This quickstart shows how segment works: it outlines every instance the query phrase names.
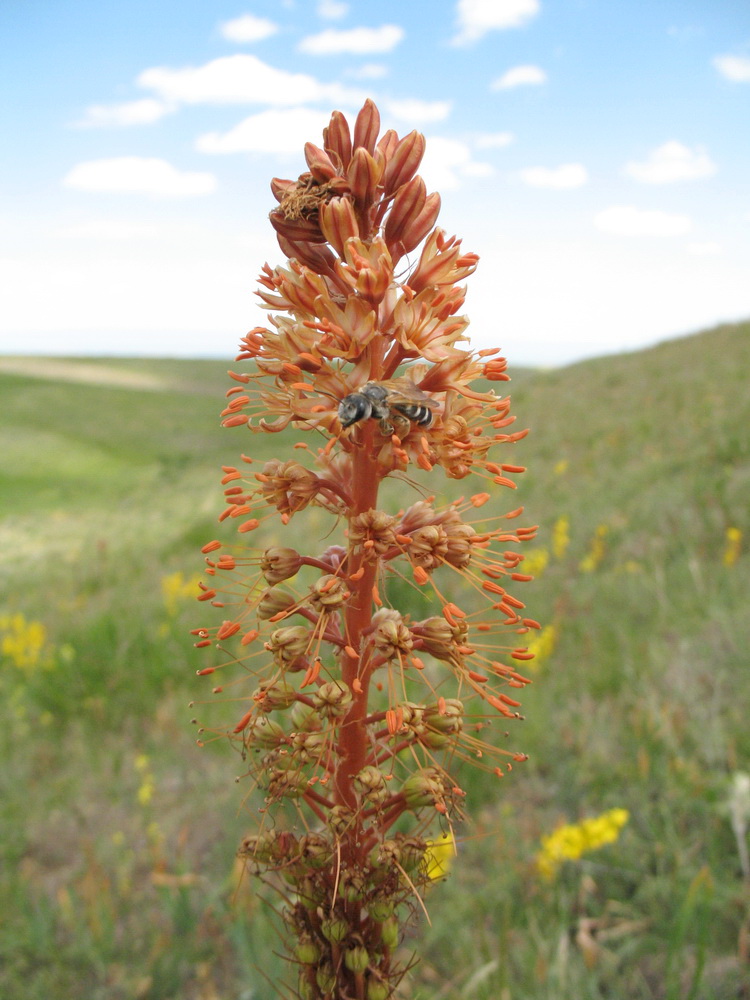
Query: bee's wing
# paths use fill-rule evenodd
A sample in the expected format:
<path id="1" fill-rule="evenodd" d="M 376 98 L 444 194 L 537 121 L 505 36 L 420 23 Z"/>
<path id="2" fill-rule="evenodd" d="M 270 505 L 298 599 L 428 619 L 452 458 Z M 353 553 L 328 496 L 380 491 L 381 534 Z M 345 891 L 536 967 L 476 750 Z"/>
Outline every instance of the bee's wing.
<path id="1" fill-rule="evenodd" d="M 437 409 L 439 405 L 437 401 L 417 387 L 408 377 L 402 377 L 389 382 L 381 383 L 389 389 L 388 402 L 393 406 L 406 406 L 415 405 L 424 406 L 430 409 Z"/>

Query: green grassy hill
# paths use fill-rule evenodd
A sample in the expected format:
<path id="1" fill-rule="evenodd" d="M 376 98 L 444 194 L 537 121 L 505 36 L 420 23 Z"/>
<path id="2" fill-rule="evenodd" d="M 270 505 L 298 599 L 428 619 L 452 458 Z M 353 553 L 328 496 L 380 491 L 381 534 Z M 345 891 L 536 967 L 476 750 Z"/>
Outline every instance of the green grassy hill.
<path id="1" fill-rule="evenodd" d="M 542 529 L 526 560 L 538 577 L 523 594 L 531 613 L 545 623 L 524 722 L 513 738 L 531 757 L 499 786 L 467 776 L 470 816 L 451 877 L 427 900 L 433 926 L 419 926 L 426 957 L 412 975 L 418 997 L 476 1000 L 716 1000 L 750 997 L 750 873 L 743 872 L 741 808 L 732 824 L 728 801 L 736 774 L 750 771 L 749 571 L 750 504 L 750 323 L 726 326 L 642 351 L 553 370 L 518 372 L 509 386 L 520 425 L 533 428 L 512 456 L 530 470 L 520 479 L 519 500 Z M 238 761 L 222 744 L 198 751 L 188 702 L 202 695 L 189 628 L 202 622 L 191 595 L 202 564 L 198 547 L 214 535 L 221 503 L 220 470 L 244 450 L 260 458 L 282 454 L 283 438 L 223 430 L 218 423 L 229 364 L 196 361 L 0 358 L 0 588 L 0 871 L 0 996 L 9 999 L 269 1000 L 277 995 L 256 967 L 275 978 L 277 939 L 234 863 L 234 848 L 250 824 L 234 776 Z M 617 841 L 561 865 L 550 880 L 540 876 L 536 862 L 543 835 L 616 808 L 630 813 Z"/>

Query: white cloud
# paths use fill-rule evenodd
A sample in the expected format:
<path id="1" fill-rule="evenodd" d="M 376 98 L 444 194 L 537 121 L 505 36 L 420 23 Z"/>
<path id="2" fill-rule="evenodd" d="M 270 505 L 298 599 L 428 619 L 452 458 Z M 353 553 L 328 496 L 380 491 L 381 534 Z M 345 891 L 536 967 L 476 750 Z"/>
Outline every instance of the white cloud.
<path id="1" fill-rule="evenodd" d="M 347 30 L 327 29 L 315 35 L 307 36 L 298 45 L 298 50 L 311 55 L 325 55 L 347 53 L 360 54 L 378 52 L 388 52 L 401 42 L 405 35 L 404 29 L 397 25 L 388 24 L 377 28 L 360 27 Z"/>
<path id="2" fill-rule="evenodd" d="M 623 171 L 636 180 L 646 183 L 656 184 L 695 179 L 710 176 L 716 172 L 716 166 L 705 151 L 700 146 L 692 150 L 676 141 L 670 141 L 653 150 L 644 162 L 628 162 Z"/>
<path id="3" fill-rule="evenodd" d="M 180 171 L 163 159 L 130 156 L 125 157 L 87 161 L 77 164 L 63 179 L 63 184 L 68 187 L 84 191 L 99 192 L 141 193 L 161 197 L 185 197 L 209 194 L 216 189 L 216 178 L 210 173 Z"/>
<path id="4" fill-rule="evenodd" d="M 612 206 L 597 213 L 594 219 L 594 226 L 603 232 L 615 235 L 632 236 L 653 236 L 666 237 L 682 235 L 690 231 L 692 227 L 692 221 L 688 216 L 656 210 L 642 210 L 632 206 Z"/>
<path id="5" fill-rule="evenodd" d="M 158 121 L 167 114 L 174 110 L 172 106 L 162 101 L 151 98 L 146 98 L 135 101 L 109 105 L 90 105 L 86 110 L 84 119 L 76 123 L 80 127 L 125 127 L 135 125 L 152 124 Z"/>
<path id="6" fill-rule="evenodd" d="M 365 80 L 370 79 L 378 79 L 388 75 L 389 70 L 385 65 L 376 63 L 366 63 L 359 67 L 346 70 L 346 75 L 352 78 Z"/>
<path id="7" fill-rule="evenodd" d="M 509 89 L 526 85 L 541 85 L 547 81 L 547 75 L 543 69 L 535 65 L 528 64 L 514 67 L 506 71 L 503 75 L 492 82 L 490 89 L 494 91 Z"/>
<path id="8" fill-rule="evenodd" d="M 243 53 L 216 59 L 197 67 L 186 67 L 175 69 L 168 67 L 153 67 L 142 72 L 136 80 L 139 85 L 156 91 L 164 101 L 188 104 L 230 104 L 235 103 L 266 104 L 278 107 L 322 100 L 329 103 L 358 104 L 367 96 L 336 84 L 323 84 L 309 74 L 291 73 L 270 66 L 251 54 Z"/>
<path id="9" fill-rule="evenodd" d="M 126 220 L 108 219 L 96 219 L 53 230 L 52 235 L 57 238 L 77 240 L 95 240 L 116 241 L 135 239 L 141 240 L 150 239 L 158 235 L 158 229 L 154 225 L 131 222 Z"/>
<path id="10" fill-rule="evenodd" d="M 239 43 L 259 41 L 275 34 L 278 30 L 278 25 L 266 18 L 260 18 L 250 14 L 245 14 L 237 18 L 220 24 L 219 29 L 222 36 L 227 40 Z"/>
<path id="11" fill-rule="evenodd" d="M 575 163 L 561 165 L 555 168 L 531 167 L 520 171 L 520 177 L 523 182 L 530 186 L 561 190 L 577 188 L 586 184 L 588 180 L 588 172 L 583 165 Z"/>
<path id="12" fill-rule="evenodd" d="M 333 20 L 340 19 L 348 14 L 349 4 L 338 0 L 318 0 L 317 9 L 318 16 L 324 19 Z"/>
<path id="13" fill-rule="evenodd" d="M 196 142 L 196 148 L 202 152 L 212 154 L 224 154 L 242 152 L 282 153 L 298 153 L 306 142 L 321 136 L 323 128 L 329 124 L 330 113 L 304 108 L 288 108 L 284 109 L 270 109 L 248 117 L 226 133 L 212 132 L 201 135 Z"/>
<path id="14" fill-rule="evenodd" d="M 722 249 L 719 243 L 712 241 L 696 242 L 687 244 L 687 251 L 691 254 L 699 256 L 713 256 L 721 253 Z"/>
<path id="15" fill-rule="evenodd" d="M 515 141 L 515 135 L 510 132 L 501 132 L 497 133 L 484 133 L 477 136 L 475 144 L 478 149 L 503 148 L 511 144 Z"/>
<path id="16" fill-rule="evenodd" d="M 712 61 L 714 66 L 723 77 L 734 82 L 750 82 L 750 58 L 728 55 L 716 56 Z"/>
<path id="17" fill-rule="evenodd" d="M 428 138 L 426 144 L 426 153 L 419 172 L 423 178 L 429 191 L 438 190 L 442 192 L 461 187 L 463 177 L 489 176 L 495 169 L 489 164 L 473 161 L 470 147 L 464 142 L 437 136 Z"/>
<path id="18" fill-rule="evenodd" d="M 400 121 L 404 121 L 413 125 L 441 121 L 448 117 L 452 108 L 452 101 L 425 101 L 417 99 L 385 100 L 382 105 L 392 117 Z"/>
<path id="19" fill-rule="evenodd" d="M 502 30 L 521 26 L 538 15 L 540 8 L 539 0 L 458 0 L 457 9 L 458 34 L 452 40 L 453 45 L 463 45 L 475 42 L 491 30 Z"/>

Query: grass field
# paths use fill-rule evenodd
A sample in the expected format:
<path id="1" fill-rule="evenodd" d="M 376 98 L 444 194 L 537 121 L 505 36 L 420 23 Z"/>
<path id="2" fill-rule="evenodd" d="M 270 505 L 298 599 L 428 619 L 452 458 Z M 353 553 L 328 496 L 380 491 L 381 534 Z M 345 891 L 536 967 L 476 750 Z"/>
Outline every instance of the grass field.
<path id="1" fill-rule="evenodd" d="M 533 428 L 512 457 L 528 467 L 519 491 L 528 522 L 543 526 L 526 560 L 538 577 L 524 593 L 530 613 L 546 624 L 516 743 L 531 756 L 500 784 L 466 774 L 469 816 L 449 879 L 429 892 L 430 926 L 422 919 L 417 932 L 423 959 L 410 975 L 414 996 L 422 1000 L 733 1000 L 750 997 L 750 880 L 746 851 L 750 790 L 742 801 L 742 774 L 750 773 L 750 613 L 750 391 L 750 324 L 726 326 L 639 352 L 548 371 L 518 371 L 509 386 L 520 425 Z M 273 1000 L 281 969 L 275 928 L 234 861 L 236 845 L 252 825 L 235 778 L 236 757 L 221 743 L 198 750 L 189 702 L 203 695 L 194 673 L 203 664 L 187 631 L 203 622 L 192 596 L 203 561 L 198 548 L 217 533 L 220 468 L 245 451 L 260 459 L 283 453 L 282 439 L 218 427 L 228 364 L 204 361 L 0 358 L 0 587 L 0 753 L 0 996 L 5 1000 Z M 630 815 L 616 840 L 541 873 L 537 863 L 543 836 L 616 808 Z M 313 516 L 271 540 L 293 545 L 295 531 L 326 530 Z"/>

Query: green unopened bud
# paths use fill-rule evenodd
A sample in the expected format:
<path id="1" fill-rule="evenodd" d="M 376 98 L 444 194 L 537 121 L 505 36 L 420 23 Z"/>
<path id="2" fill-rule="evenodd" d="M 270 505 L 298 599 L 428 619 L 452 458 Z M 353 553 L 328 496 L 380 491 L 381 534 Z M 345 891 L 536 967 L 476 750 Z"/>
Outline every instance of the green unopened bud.
<path id="1" fill-rule="evenodd" d="M 398 947 L 400 936 L 399 924 L 397 918 L 393 915 L 385 920 L 381 925 L 381 939 L 384 947 L 392 951 Z"/>
<path id="2" fill-rule="evenodd" d="M 310 642 L 310 629 L 302 625 L 290 625 L 274 630 L 264 648 L 273 653 L 276 660 L 281 666 L 289 666 L 296 660 L 304 655 Z"/>
<path id="3" fill-rule="evenodd" d="M 273 838 L 266 834 L 259 835 L 251 835 L 244 838 L 238 851 L 238 855 L 259 863 L 266 864 L 270 862 L 274 859 L 273 850 Z"/>
<path id="4" fill-rule="evenodd" d="M 261 570 L 267 582 L 272 585 L 277 584 L 296 575 L 301 565 L 301 557 L 297 551 L 291 548 L 272 546 L 263 553 L 260 563 Z"/>
<path id="5" fill-rule="evenodd" d="M 300 851 L 305 864 L 309 867 L 315 869 L 320 869 L 326 866 L 332 855 L 332 848 L 325 836 L 319 833 L 310 833 L 303 836 L 300 840 Z"/>
<path id="6" fill-rule="evenodd" d="M 457 655 L 456 646 L 464 642 L 469 626 L 462 620 L 451 626 L 445 618 L 439 617 L 432 617 L 413 625 L 411 630 L 414 637 L 422 639 L 422 648 L 440 660 L 451 661 L 455 659 Z"/>
<path id="7" fill-rule="evenodd" d="M 284 681 L 277 681 L 270 684 L 262 684 L 253 694 L 253 699 L 263 713 L 286 709 L 296 701 L 297 693 L 294 687 Z"/>
<path id="8" fill-rule="evenodd" d="M 386 983 L 372 978 L 368 980 L 366 995 L 366 1000 L 389 1000 L 392 994 L 391 987 Z"/>
<path id="9" fill-rule="evenodd" d="M 277 587 L 273 587 L 265 591 L 261 596 L 257 606 L 257 614 L 260 619 L 266 620 L 290 608 L 296 604 L 296 600 L 293 595 Z"/>
<path id="10" fill-rule="evenodd" d="M 351 594 L 342 578 L 329 574 L 320 577 L 311 588 L 311 602 L 317 610 L 331 611 L 341 607 L 349 598 Z"/>
<path id="11" fill-rule="evenodd" d="M 332 994 L 336 986 L 336 975 L 329 964 L 325 963 L 316 969 L 316 984 L 323 995 L 327 996 Z"/>
<path id="12" fill-rule="evenodd" d="M 329 810 L 327 820 L 330 829 L 336 834 L 340 836 L 350 829 L 354 821 L 354 812 L 348 807 L 344 805 L 337 805 Z"/>
<path id="13" fill-rule="evenodd" d="M 298 980 L 298 987 L 297 994 L 301 1000 L 316 1000 L 316 994 L 317 992 L 314 987 L 308 980 L 305 972 L 301 970 Z"/>
<path id="14" fill-rule="evenodd" d="M 349 925 L 345 920 L 338 918 L 331 918 L 321 921 L 321 932 L 326 939 L 332 943 L 340 943 L 345 940 L 349 932 Z"/>
<path id="15" fill-rule="evenodd" d="M 343 682 L 331 681 L 321 685 L 313 697 L 316 706 L 321 715 L 328 719 L 337 719 L 345 715 L 352 701 L 352 695 L 350 689 Z"/>
<path id="16" fill-rule="evenodd" d="M 421 866 L 428 843 L 420 837 L 414 836 L 405 836 L 401 835 L 399 841 L 399 852 L 402 866 L 408 874 L 415 871 Z"/>
<path id="17" fill-rule="evenodd" d="M 284 770 L 276 768 L 271 771 L 267 787 L 268 799 L 275 800 L 283 797 L 298 798 L 305 794 L 309 787 L 305 775 L 295 770 Z"/>
<path id="18" fill-rule="evenodd" d="M 319 760 L 326 743 L 326 737 L 321 733 L 296 733 L 292 740 L 292 745 L 295 752 L 295 757 L 300 761 L 304 763 L 313 760 Z"/>
<path id="19" fill-rule="evenodd" d="M 364 973 L 370 962 L 370 957 L 368 951 L 362 946 L 356 946 L 344 952 L 344 963 L 347 969 L 354 973 Z"/>
<path id="20" fill-rule="evenodd" d="M 388 796 L 388 791 L 385 776 L 376 766 L 368 765 L 357 774 L 354 779 L 354 784 L 356 788 L 367 801 L 376 804 L 382 803 Z"/>
<path id="21" fill-rule="evenodd" d="M 245 732 L 245 744 L 248 748 L 269 749 L 274 749 L 286 742 L 286 734 L 280 725 L 264 716 L 261 716 L 253 721 Z"/>
<path id="22" fill-rule="evenodd" d="M 298 732 L 302 731 L 307 732 L 319 732 L 322 728 L 321 717 L 315 708 L 307 705 L 304 702 L 296 701 L 292 707 L 291 716 L 291 723 L 294 729 Z"/>
<path id="23" fill-rule="evenodd" d="M 294 951 L 296 957 L 303 965 L 314 965 L 320 960 L 320 948 L 312 939 L 306 937 L 299 940 L 295 946 Z"/>
<path id="24" fill-rule="evenodd" d="M 458 733 L 462 730 L 464 709 L 463 703 L 458 699 L 446 699 L 439 705 L 431 705 L 425 711 L 425 721 L 432 730 L 448 734 Z"/>
<path id="25" fill-rule="evenodd" d="M 339 890 L 345 900 L 351 903 L 360 901 L 365 897 L 367 890 L 365 879 L 359 873 L 353 873 L 345 878 L 342 877 Z"/>
<path id="26" fill-rule="evenodd" d="M 408 778 L 403 784 L 400 790 L 404 797 L 409 808 L 414 810 L 436 804 L 443 800 L 443 783 L 439 772 L 434 768 L 425 768 Z"/>
<path id="27" fill-rule="evenodd" d="M 381 609 L 373 616 L 372 623 L 374 627 L 373 636 L 373 643 L 381 655 L 390 659 L 408 654 L 413 648 L 413 638 L 410 630 L 404 623 L 400 614 L 390 609 Z"/>
<path id="28" fill-rule="evenodd" d="M 385 899 L 376 899 L 367 904 L 367 911 L 370 917 L 376 922 L 381 923 L 392 915 L 394 911 L 394 904 L 391 900 Z"/>

